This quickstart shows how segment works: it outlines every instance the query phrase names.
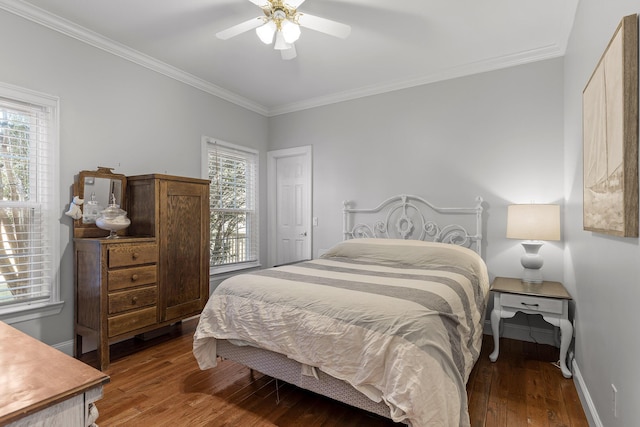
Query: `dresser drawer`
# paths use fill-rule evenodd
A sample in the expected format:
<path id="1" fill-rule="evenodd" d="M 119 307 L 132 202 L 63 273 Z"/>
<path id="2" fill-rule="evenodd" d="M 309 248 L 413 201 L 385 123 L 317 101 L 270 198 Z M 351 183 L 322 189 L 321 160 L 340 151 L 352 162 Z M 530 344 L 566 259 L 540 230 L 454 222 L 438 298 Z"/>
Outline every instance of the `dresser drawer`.
<path id="1" fill-rule="evenodd" d="M 563 300 L 559 299 L 544 298 L 538 297 L 502 293 L 500 296 L 500 304 L 504 307 L 510 307 L 528 310 L 561 314 L 563 311 Z"/>
<path id="2" fill-rule="evenodd" d="M 107 271 L 108 290 L 111 291 L 124 289 L 146 285 L 157 283 L 157 265 L 149 265 L 147 266 L 137 267 L 114 270 Z"/>
<path id="3" fill-rule="evenodd" d="M 109 293 L 108 300 L 108 310 L 109 314 L 115 314 L 124 312 L 143 307 L 157 305 L 157 286 L 150 286 L 148 287 L 140 288 L 133 290 L 119 292 Z"/>
<path id="4" fill-rule="evenodd" d="M 156 263 L 158 258 L 158 248 L 156 244 L 148 244 L 146 245 L 129 245 L 115 246 L 108 249 L 108 267 L 113 268 L 154 263 Z"/>
<path id="5" fill-rule="evenodd" d="M 115 336 L 141 328 L 156 324 L 157 320 L 157 306 L 137 310 L 127 313 L 109 317 L 108 320 L 108 336 L 111 337 Z"/>

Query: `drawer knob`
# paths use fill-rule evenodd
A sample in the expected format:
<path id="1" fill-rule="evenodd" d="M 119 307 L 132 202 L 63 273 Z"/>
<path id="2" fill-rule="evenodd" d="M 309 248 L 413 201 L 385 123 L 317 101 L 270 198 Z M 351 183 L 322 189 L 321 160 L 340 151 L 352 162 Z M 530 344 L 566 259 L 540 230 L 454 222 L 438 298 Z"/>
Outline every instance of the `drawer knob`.
<path id="1" fill-rule="evenodd" d="M 137 252 L 133 252 L 135 253 L 132 253 L 132 259 L 134 260 L 138 259 L 139 255 Z"/>
<path id="2" fill-rule="evenodd" d="M 139 277 L 138 274 L 134 274 L 131 276 L 131 280 L 133 281 L 137 281 Z"/>
<path id="3" fill-rule="evenodd" d="M 138 299 L 138 297 L 137 296 L 133 296 L 131 302 L 132 300 L 132 304 L 136 304 Z"/>

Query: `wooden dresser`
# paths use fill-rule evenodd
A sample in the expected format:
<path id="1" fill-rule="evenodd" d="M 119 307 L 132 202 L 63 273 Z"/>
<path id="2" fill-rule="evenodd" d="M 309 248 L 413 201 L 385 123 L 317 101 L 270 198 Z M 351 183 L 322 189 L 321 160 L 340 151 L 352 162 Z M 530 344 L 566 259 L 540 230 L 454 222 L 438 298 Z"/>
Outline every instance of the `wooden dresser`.
<path id="1" fill-rule="evenodd" d="M 116 239 L 94 238 L 74 239 L 76 272 L 75 276 L 76 286 L 76 357 L 82 354 L 82 336 L 94 337 L 97 347 L 99 369 L 104 370 L 109 366 L 109 343 L 151 330 L 158 326 L 158 248 L 154 238 L 124 238 Z"/>
<path id="2" fill-rule="evenodd" d="M 163 327 L 200 313 L 209 297 L 209 182 L 205 180 L 153 174 L 141 176 L 127 177 L 127 210 L 131 223 L 126 231 L 127 235 L 116 239 L 96 238 L 74 238 L 76 301 L 76 356 L 82 355 L 82 336 L 90 336 L 96 339 L 99 369 L 104 370 L 109 367 L 109 344 Z"/>
<path id="3" fill-rule="evenodd" d="M 102 386 L 110 380 L 107 375 L 5 324 L 0 322 L 0 411 L 0 425 L 14 427 L 54 426 L 81 427 L 92 425 L 98 413 L 93 408 L 93 403 L 102 397 Z"/>

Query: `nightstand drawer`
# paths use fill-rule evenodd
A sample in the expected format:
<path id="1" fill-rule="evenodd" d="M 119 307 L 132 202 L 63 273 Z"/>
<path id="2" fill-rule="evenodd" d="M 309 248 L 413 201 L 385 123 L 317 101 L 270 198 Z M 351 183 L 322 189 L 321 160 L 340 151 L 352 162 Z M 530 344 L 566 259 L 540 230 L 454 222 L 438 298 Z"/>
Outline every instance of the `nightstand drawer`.
<path id="1" fill-rule="evenodd" d="M 542 298 L 523 295 L 510 294 L 502 293 L 500 296 L 500 303 L 502 307 L 508 307 L 544 312 L 562 314 L 563 310 L 563 301 L 559 299 Z"/>

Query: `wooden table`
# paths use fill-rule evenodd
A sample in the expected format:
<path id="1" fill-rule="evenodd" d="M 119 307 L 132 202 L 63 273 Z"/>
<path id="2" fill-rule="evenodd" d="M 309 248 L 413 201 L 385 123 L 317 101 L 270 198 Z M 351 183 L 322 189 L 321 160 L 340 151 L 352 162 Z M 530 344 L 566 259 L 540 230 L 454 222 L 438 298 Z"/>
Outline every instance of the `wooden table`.
<path id="1" fill-rule="evenodd" d="M 102 397 L 102 386 L 109 381 L 109 376 L 27 335 L 0 321 L 0 399 L 0 425 L 17 426 L 32 426 L 63 425 L 67 427 L 86 426 L 90 425 L 95 421 L 96 411 L 91 412 L 94 402 Z"/>

